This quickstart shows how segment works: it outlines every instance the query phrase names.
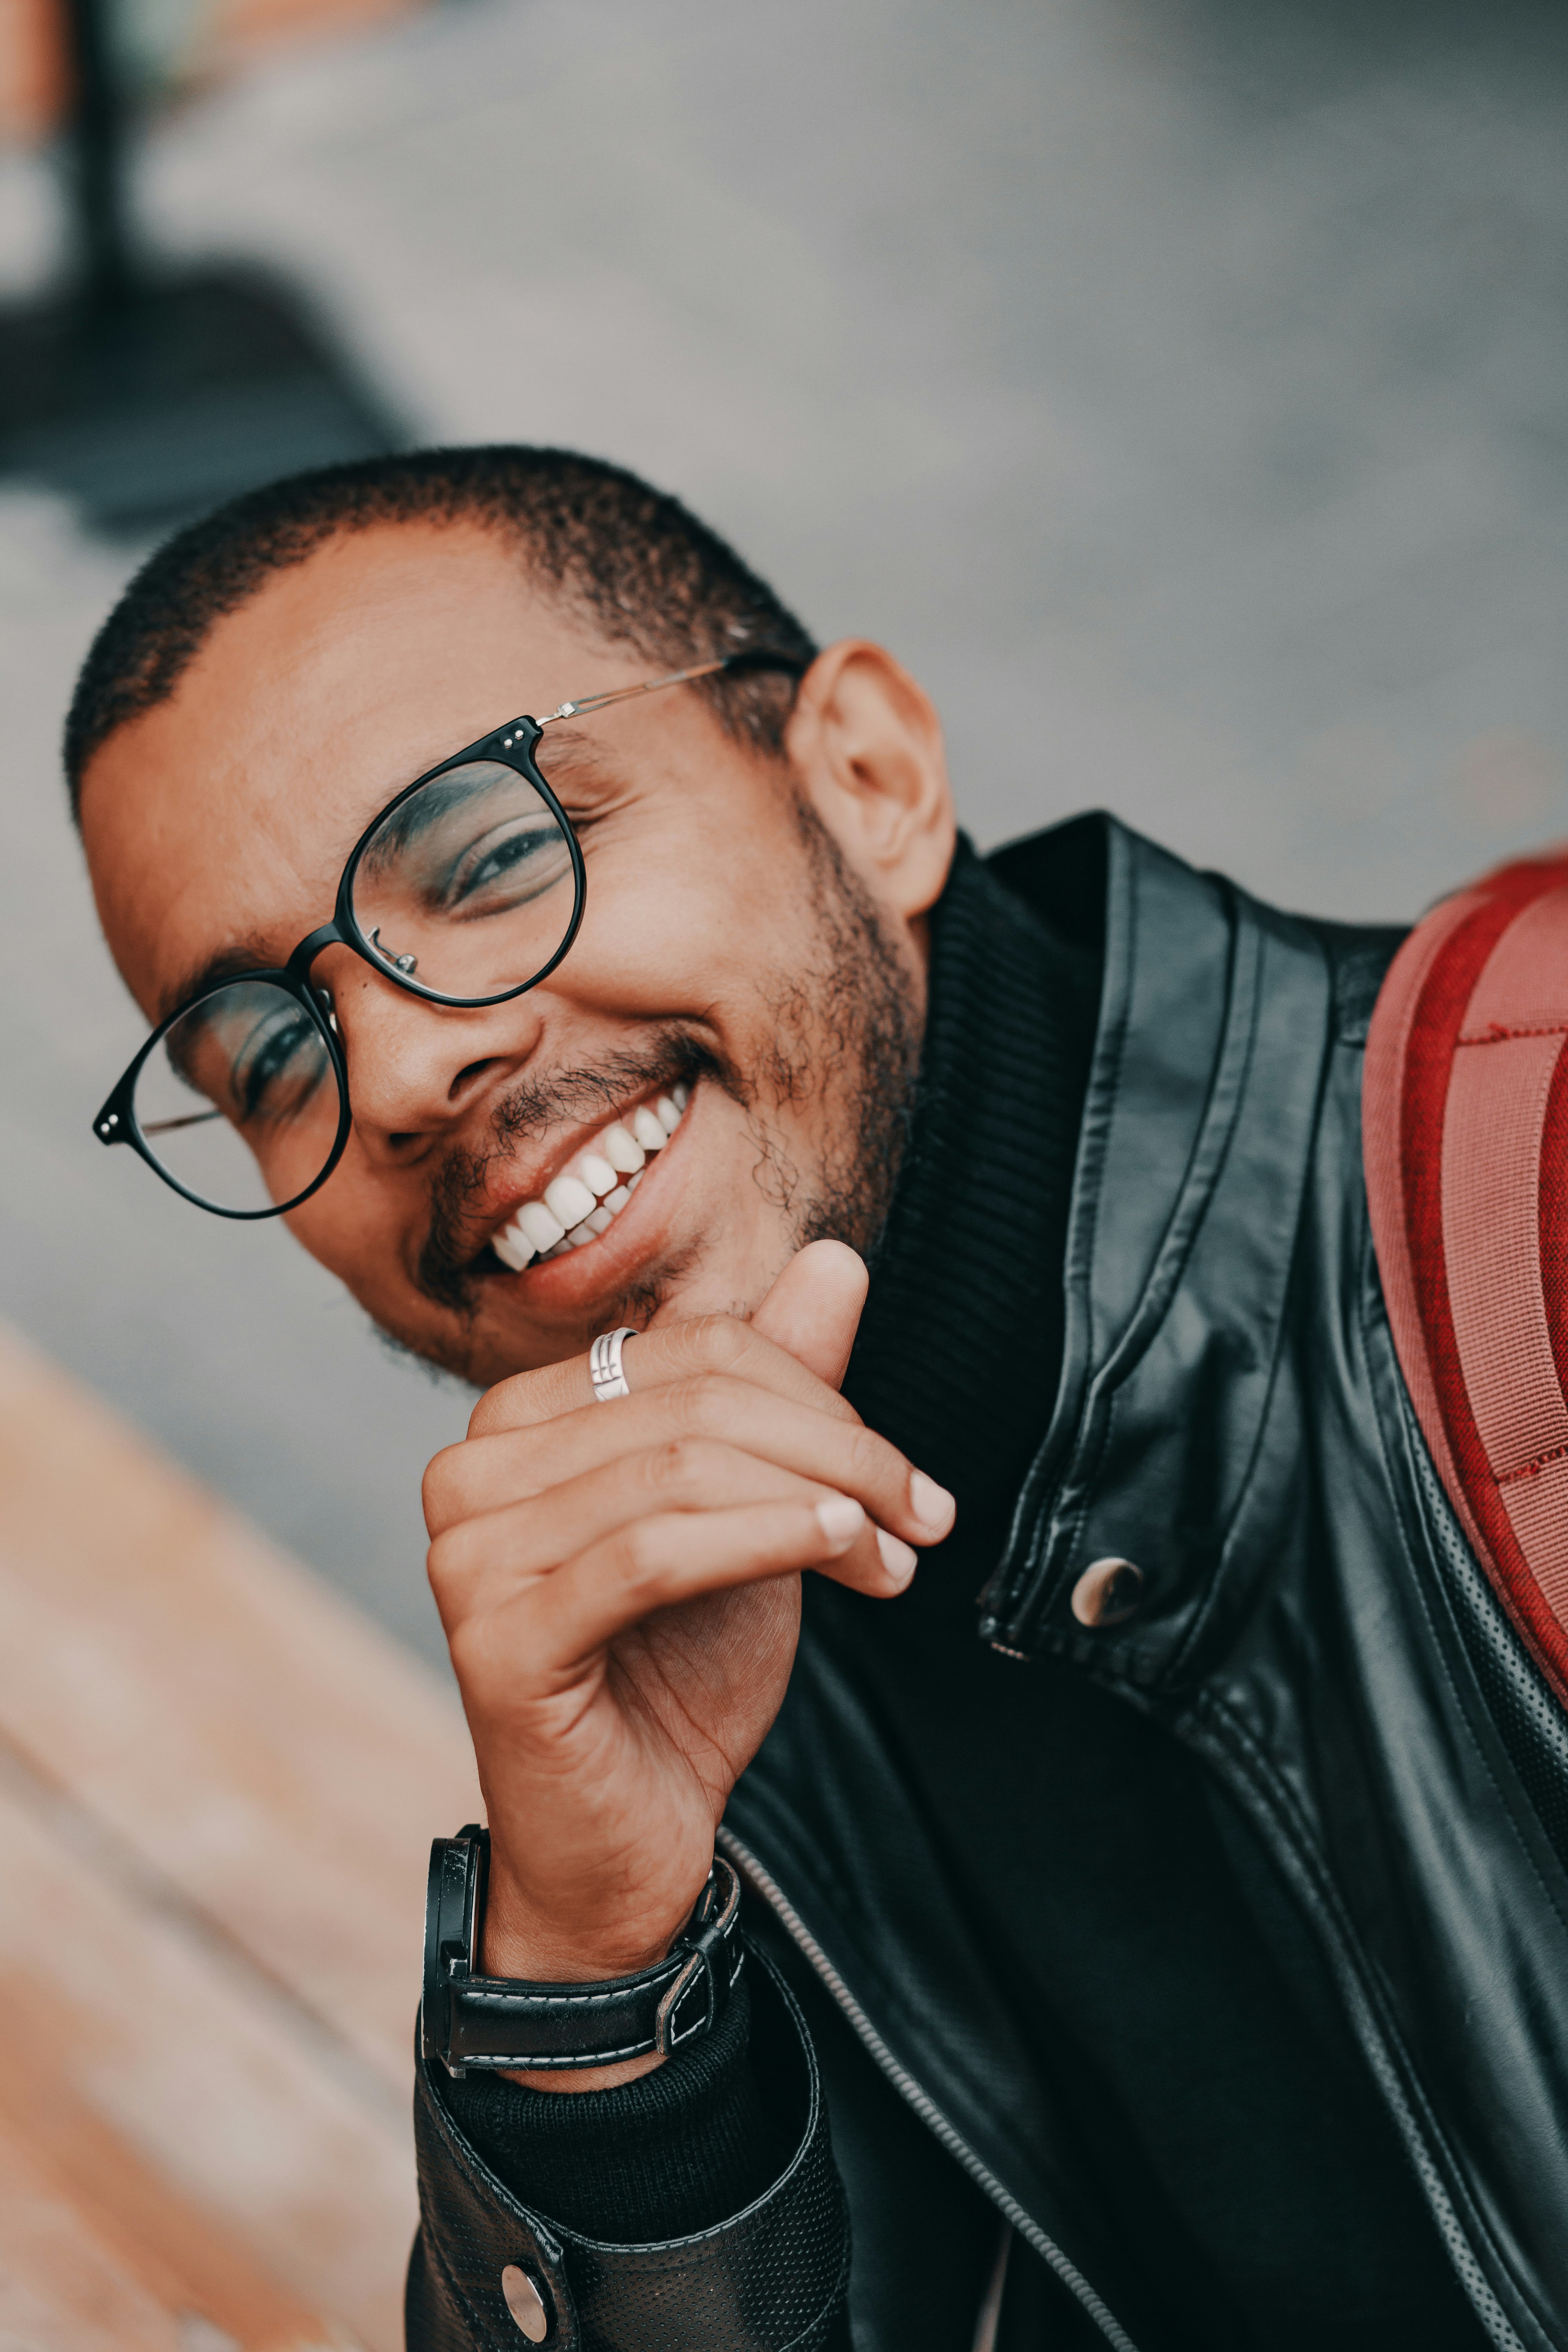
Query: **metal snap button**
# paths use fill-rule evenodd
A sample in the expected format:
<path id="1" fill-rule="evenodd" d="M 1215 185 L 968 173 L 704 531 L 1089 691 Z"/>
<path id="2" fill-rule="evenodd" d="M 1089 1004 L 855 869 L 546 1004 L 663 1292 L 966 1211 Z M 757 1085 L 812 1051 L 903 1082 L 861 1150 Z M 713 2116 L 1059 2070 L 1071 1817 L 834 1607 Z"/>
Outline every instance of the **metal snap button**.
<path id="1" fill-rule="evenodd" d="M 1144 1578 L 1137 1565 L 1119 1557 L 1106 1557 L 1090 1563 L 1077 1581 L 1070 1599 L 1071 1614 L 1084 1626 L 1096 1629 L 1118 1624 L 1134 1615 L 1142 1602 Z"/>
<path id="2" fill-rule="evenodd" d="M 548 2313 L 538 2287 L 529 2273 L 516 2264 L 507 2264 L 500 2273 L 500 2284 L 509 2312 L 522 2335 L 532 2343 L 542 2343 L 549 2331 Z"/>

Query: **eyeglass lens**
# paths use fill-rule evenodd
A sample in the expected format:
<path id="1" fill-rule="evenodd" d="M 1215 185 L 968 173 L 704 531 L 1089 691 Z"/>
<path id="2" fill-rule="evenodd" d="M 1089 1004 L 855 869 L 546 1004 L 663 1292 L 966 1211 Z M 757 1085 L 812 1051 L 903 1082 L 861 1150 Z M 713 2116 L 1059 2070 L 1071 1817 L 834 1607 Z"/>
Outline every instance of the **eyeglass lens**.
<path id="1" fill-rule="evenodd" d="M 351 893 L 354 919 L 364 939 L 389 964 L 440 995 L 467 1000 L 496 996 L 523 985 L 549 966 L 568 934 L 574 908 L 574 867 L 567 836 L 553 812 L 528 779 L 503 762 L 479 761 L 443 772 L 387 814 L 360 856 Z"/>
<path id="2" fill-rule="evenodd" d="M 133 1112 L 146 1147 L 181 1187 L 216 1208 L 253 1213 L 288 1204 L 308 1189 L 330 1160 L 342 1115 L 338 1076 L 321 1031 L 294 995 L 270 982 L 242 978 L 204 997 L 174 1024 L 144 1063 L 136 1081 Z"/>

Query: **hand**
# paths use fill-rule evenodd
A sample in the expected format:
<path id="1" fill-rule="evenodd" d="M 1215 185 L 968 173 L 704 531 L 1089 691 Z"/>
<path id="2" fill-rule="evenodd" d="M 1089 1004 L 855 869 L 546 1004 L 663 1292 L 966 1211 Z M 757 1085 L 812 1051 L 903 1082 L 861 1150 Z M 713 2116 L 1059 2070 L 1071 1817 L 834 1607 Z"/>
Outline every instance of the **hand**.
<path id="1" fill-rule="evenodd" d="M 437 1456 L 425 1480 L 431 1577 L 474 1741 L 492 1842 L 483 1967 L 492 1974 L 579 1981 L 631 1972 L 661 1958 L 688 1916 L 710 1870 L 715 1829 L 732 1785 L 761 1743 L 783 1698 L 797 1643 L 801 1570 L 813 1569 L 876 1598 L 901 1592 L 915 1568 L 911 1545 L 940 1540 L 952 1524 L 952 1499 L 871 1431 L 837 1394 L 867 1291 L 864 1265 L 844 1245 L 823 1241 L 794 1258 L 748 1324 L 719 1316 L 655 1328 L 626 1343 L 622 1366 L 632 1393 L 606 1407 L 594 1399 L 585 1357 L 503 1381 L 479 1402 L 466 1441 Z M 551 2088 L 593 2088 L 647 2070 L 651 2058 L 608 2070 L 531 2078 Z"/>

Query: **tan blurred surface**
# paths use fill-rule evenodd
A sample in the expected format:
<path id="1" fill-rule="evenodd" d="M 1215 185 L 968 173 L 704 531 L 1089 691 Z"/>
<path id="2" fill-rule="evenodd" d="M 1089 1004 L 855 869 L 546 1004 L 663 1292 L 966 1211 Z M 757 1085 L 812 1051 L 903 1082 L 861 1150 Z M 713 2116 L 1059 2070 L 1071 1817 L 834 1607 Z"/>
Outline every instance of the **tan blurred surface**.
<path id="1" fill-rule="evenodd" d="M 38 138 L 61 118 L 68 92 L 68 71 L 64 51 L 62 10 L 58 0 L 0 0 L 0 136 Z"/>
<path id="2" fill-rule="evenodd" d="M 407 2099 L 427 1841 L 475 1814 L 471 1756 L 456 1705 L 407 1654 L 250 1530 L 20 1341 L 0 1328 L 0 2341 L 20 2352 L 220 2352 L 226 2342 L 265 2352 L 352 2345 L 397 2352 L 402 2275 L 415 2210 Z"/>

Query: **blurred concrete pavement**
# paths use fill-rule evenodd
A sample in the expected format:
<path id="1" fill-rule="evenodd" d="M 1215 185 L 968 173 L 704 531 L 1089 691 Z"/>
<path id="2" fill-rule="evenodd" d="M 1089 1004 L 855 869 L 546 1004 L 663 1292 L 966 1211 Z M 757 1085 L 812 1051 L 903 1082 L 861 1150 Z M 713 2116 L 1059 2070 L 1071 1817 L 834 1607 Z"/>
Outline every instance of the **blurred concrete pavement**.
<path id="1" fill-rule="evenodd" d="M 772 577 L 816 631 L 880 635 L 929 682 L 947 719 L 963 814 L 985 844 L 1098 803 L 1285 902 L 1338 914 L 1403 917 L 1490 858 L 1568 828 L 1568 24 L 1560 9 L 1224 0 L 463 0 L 392 29 L 284 58 L 164 121 L 146 159 L 146 214 L 172 251 L 254 254 L 301 278 L 395 404 L 431 437 L 556 439 L 623 458 L 683 493 Z M 468 1399 L 385 1357 L 357 1314 L 279 1234 L 203 1219 L 89 1138 L 87 1121 L 140 1033 L 96 937 L 58 787 L 55 740 L 76 661 L 128 568 L 41 494 L 0 499 L 0 667 L 6 715 L 3 896 L 10 1040 L 0 1096 L 0 1309 L 415 1644 L 439 1653 L 422 1575 L 416 1481 L 426 1454 L 462 1427 Z M 21 291 L 47 269 L 55 216 L 41 161 L 0 158 L 0 289 Z"/>

